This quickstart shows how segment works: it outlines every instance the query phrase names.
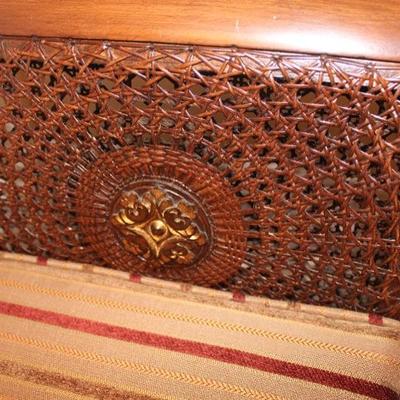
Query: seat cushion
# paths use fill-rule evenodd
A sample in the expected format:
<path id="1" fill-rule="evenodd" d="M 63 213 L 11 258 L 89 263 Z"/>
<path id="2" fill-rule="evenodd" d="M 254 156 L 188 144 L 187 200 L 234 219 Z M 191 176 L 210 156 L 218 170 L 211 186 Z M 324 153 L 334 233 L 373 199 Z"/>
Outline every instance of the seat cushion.
<path id="1" fill-rule="evenodd" d="M 400 322 L 378 316 L 264 299 L 157 280 L 85 264 L 70 263 L 0 252 L 0 398 L 25 399 L 216 399 L 288 399 L 352 399 L 398 399 L 400 388 Z"/>

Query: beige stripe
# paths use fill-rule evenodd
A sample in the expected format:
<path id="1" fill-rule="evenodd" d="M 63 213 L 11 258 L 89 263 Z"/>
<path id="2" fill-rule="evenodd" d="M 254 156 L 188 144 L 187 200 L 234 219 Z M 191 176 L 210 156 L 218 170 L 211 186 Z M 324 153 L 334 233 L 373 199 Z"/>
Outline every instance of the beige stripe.
<path id="1" fill-rule="evenodd" d="M 47 386 L 36 384 L 17 379 L 12 377 L 0 375 L 0 393 L 9 396 L 14 400 L 29 400 L 33 399 L 44 400 L 84 400 L 92 398 L 92 397 L 78 395 L 61 390 L 47 387 Z"/>
<path id="2" fill-rule="evenodd" d="M 205 381 L 212 380 L 218 380 L 223 385 L 239 386 L 245 388 L 249 386 L 256 392 L 271 394 L 290 400 L 298 400 L 299 393 L 307 393 L 312 388 L 311 392 L 305 397 L 309 400 L 332 400 L 348 398 L 354 399 L 365 398 L 341 390 L 328 388 L 322 385 L 314 384 L 297 379 L 291 378 L 216 361 L 159 349 L 104 338 L 42 325 L 38 323 L 27 323 L 23 320 L 14 322 L 11 316 L 8 321 L 1 321 L 1 325 L 14 327 L 18 335 L 35 341 L 40 344 L 45 339 L 50 337 L 57 341 L 56 345 L 73 349 L 73 353 L 66 356 L 64 353 L 6 340 L 2 346 L 0 341 L 0 350 L 8 354 L 14 359 L 16 353 L 20 353 L 20 362 L 26 362 L 24 357 L 28 354 L 30 361 L 38 365 L 47 365 L 62 366 L 76 372 L 82 376 L 89 375 L 90 379 L 96 377 L 113 385 L 121 386 L 126 390 L 133 385 L 137 388 L 137 382 L 151 383 L 153 393 L 155 387 L 159 387 L 158 393 L 169 393 L 168 388 L 176 397 L 176 391 L 180 390 L 182 398 L 201 399 L 221 398 L 238 399 L 243 397 L 240 393 L 236 394 L 214 389 L 215 385 L 206 393 L 202 392 L 206 386 L 195 386 L 167 376 L 183 372 L 196 377 L 202 377 Z M 139 363 L 143 365 L 139 370 L 129 369 L 129 373 L 124 375 L 126 362 L 131 363 Z M 148 372 L 148 366 L 161 370 L 169 371 L 168 375 L 157 376 Z M 79 358 L 80 353 L 88 353 L 102 356 L 100 361 L 91 356 Z M 188 397 L 191 392 L 197 393 Z M 117 358 L 116 362 L 112 361 Z"/>

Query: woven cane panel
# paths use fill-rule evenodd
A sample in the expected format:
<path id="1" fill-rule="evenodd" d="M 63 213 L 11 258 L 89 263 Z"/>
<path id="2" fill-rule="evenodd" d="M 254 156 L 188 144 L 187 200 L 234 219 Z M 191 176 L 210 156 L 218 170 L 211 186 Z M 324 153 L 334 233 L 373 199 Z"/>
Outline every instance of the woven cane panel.
<path id="1" fill-rule="evenodd" d="M 399 215 L 400 151 L 399 126 L 400 69 L 397 65 L 232 49 L 192 48 L 173 46 L 119 43 L 22 40 L 4 39 L 0 46 L 0 249 L 96 264 L 142 274 L 268 297 L 373 312 L 400 318 Z"/>

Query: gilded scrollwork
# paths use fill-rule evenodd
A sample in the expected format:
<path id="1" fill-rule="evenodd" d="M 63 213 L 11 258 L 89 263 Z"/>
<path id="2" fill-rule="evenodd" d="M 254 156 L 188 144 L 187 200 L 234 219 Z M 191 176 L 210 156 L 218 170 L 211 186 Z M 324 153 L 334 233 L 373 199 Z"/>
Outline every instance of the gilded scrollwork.
<path id="1" fill-rule="evenodd" d="M 122 235 L 125 248 L 132 253 L 154 262 L 158 265 L 174 264 L 187 265 L 193 263 L 201 249 L 207 242 L 207 235 L 200 227 L 197 221 L 197 211 L 195 206 L 182 199 L 178 200 L 172 198 L 164 191 L 158 188 L 154 188 L 140 195 L 134 190 L 125 193 L 120 197 L 117 210 L 112 216 L 111 221 Z"/>

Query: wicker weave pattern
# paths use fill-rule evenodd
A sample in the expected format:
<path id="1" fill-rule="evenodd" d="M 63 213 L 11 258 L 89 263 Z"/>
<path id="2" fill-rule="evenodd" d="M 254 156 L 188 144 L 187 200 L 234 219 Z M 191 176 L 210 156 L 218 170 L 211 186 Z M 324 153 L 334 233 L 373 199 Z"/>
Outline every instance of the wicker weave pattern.
<path id="1" fill-rule="evenodd" d="M 399 223 L 400 142 L 399 128 L 400 67 L 395 65 L 232 49 L 192 48 L 172 46 L 117 43 L 18 40 L 3 39 L 0 54 L 0 249 L 98 264 L 159 277 L 271 297 L 380 313 L 400 318 Z M 141 179 L 174 183 L 183 194 L 187 190 L 205 209 L 212 233 L 207 256 L 191 268 L 153 268 L 124 249 L 110 222 L 114 201 L 123 190 Z"/>

